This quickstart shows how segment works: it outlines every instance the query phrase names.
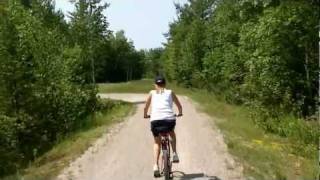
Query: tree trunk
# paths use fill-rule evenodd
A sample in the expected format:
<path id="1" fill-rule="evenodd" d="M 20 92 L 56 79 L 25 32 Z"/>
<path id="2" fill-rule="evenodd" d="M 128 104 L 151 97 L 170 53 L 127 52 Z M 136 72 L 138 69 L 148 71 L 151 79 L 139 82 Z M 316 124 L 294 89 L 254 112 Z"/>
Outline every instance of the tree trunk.
<path id="1" fill-rule="evenodd" d="M 305 115 L 309 115 L 310 111 L 310 103 L 309 105 L 311 98 L 312 100 L 312 94 L 310 78 L 309 61 L 308 46 L 307 44 L 305 47 L 305 62 L 304 66 L 306 74 L 306 85 L 307 95 L 306 102 L 305 102 L 307 106 L 306 109 Z"/>
<path id="2" fill-rule="evenodd" d="M 129 69 L 127 69 L 126 74 L 126 81 L 129 81 Z"/>

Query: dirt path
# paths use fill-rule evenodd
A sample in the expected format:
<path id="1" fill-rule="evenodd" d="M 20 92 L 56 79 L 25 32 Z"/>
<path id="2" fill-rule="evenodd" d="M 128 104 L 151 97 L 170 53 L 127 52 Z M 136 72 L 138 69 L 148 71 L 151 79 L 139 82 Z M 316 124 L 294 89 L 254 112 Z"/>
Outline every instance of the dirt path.
<path id="1" fill-rule="evenodd" d="M 113 130 L 118 132 L 112 132 L 99 139 L 95 145 L 74 162 L 60 174 L 56 180 L 147 180 L 154 179 L 152 169 L 153 162 L 152 149 L 152 134 L 151 134 L 148 120 L 142 118 L 143 114 L 144 101 L 147 96 L 142 94 L 100 94 L 102 98 L 109 98 L 126 100 L 137 104 L 137 112 L 125 122 Z M 180 163 L 173 166 L 175 179 L 195 179 L 218 180 L 233 180 L 244 179 L 242 175 L 242 167 L 234 161 L 234 159 L 228 154 L 226 145 L 220 132 L 210 121 L 210 117 L 197 111 L 194 103 L 186 97 L 179 97 L 184 109 L 184 116 L 177 120 L 177 124 L 176 128 L 178 153 L 180 157 Z"/>

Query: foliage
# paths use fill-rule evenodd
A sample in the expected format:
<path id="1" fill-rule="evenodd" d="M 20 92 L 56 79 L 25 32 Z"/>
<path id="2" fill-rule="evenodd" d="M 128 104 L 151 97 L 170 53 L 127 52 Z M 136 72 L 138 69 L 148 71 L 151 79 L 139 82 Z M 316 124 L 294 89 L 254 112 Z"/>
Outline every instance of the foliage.
<path id="1" fill-rule="evenodd" d="M 37 11 L 33 12 L 26 9 L 16 1 L 11 1 L 9 5 L 6 18 L 2 21 L 0 37 L 1 57 L 0 65 L 2 70 L 0 75 L 0 79 L 3 86 L 1 86 L 1 127 L 7 130 L 7 134 L 0 137 L 3 144 L 1 148 L 2 155 L 6 157 L 7 162 L 1 162 L 0 174 L 10 173 L 16 170 L 17 167 L 26 163 L 45 151 L 60 137 L 66 134 L 74 129 L 78 120 L 88 114 L 90 110 L 88 105 L 89 99 L 88 93 L 85 89 L 80 89 L 70 81 L 71 77 L 71 66 L 67 66 L 69 62 L 62 57 L 64 47 L 62 45 L 63 39 L 61 32 L 58 28 L 53 29 L 47 24 L 37 17 Z M 34 7 L 44 10 L 44 6 L 36 6 Z M 16 157 L 20 157 L 17 161 Z"/>
<path id="2" fill-rule="evenodd" d="M 94 118 L 88 117 L 84 122 L 81 127 L 75 131 L 70 133 L 67 137 L 65 137 L 56 143 L 52 149 L 42 155 L 33 162 L 25 169 L 13 175 L 2 178 L 0 180 L 16 180 L 20 179 L 31 180 L 41 180 L 54 179 L 64 168 L 68 167 L 70 161 L 74 160 L 80 156 L 99 138 L 104 135 L 107 131 L 111 130 L 112 126 L 110 126 L 122 121 L 134 110 L 134 105 L 126 102 L 109 100 L 105 99 L 101 99 L 99 102 L 99 111 L 97 111 Z"/>
<path id="3" fill-rule="evenodd" d="M 76 11 L 71 14 L 71 19 L 70 26 L 72 34 L 72 42 L 75 46 L 79 46 L 81 50 L 80 53 L 81 61 L 76 63 L 75 74 L 77 78 L 82 77 L 79 79 L 84 80 L 84 83 L 95 82 L 118 82 L 132 80 L 141 78 L 144 72 L 142 60 L 144 54 L 136 50 L 132 42 L 125 37 L 125 32 L 121 30 L 113 34 L 108 28 L 109 25 L 103 12 L 108 6 L 105 2 L 103 5 L 101 0 L 90 1 L 82 0 L 78 0 L 76 3 Z"/>
<path id="4" fill-rule="evenodd" d="M 317 62 L 316 58 L 317 50 L 316 28 L 317 20 L 316 15 L 313 8 L 309 4 L 298 2 L 286 2 L 276 7 L 268 8 L 256 24 L 251 23 L 244 25 L 240 40 L 241 48 L 246 54 L 244 56 L 248 60 L 244 63 L 249 71 L 244 84 L 245 90 L 250 92 L 250 98 L 252 98 L 264 107 L 269 109 L 274 112 L 278 109 L 285 111 L 300 113 L 304 116 L 312 115 L 315 111 L 315 106 L 317 91 Z"/>
<path id="5" fill-rule="evenodd" d="M 101 51 L 109 51 L 109 57 L 101 61 L 102 66 L 100 66 L 100 71 L 98 75 L 97 73 L 98 78 L 98 82 L 120 82 L 132 80 L 139 79 L 141 78 L 144 72 L 143 66 L 143 62 L 144 53 L 135 50 L 133 43 L 126 38 L 124 31 L 119 31 L 110 37 L 109 43 L 110 41 L 109 49 L 104 49 Z"/>
<path id="6" fill-rule="evenodd" d="M 158 75 L 163 75 L 164 73 L 164 66 L 163 68 L 164 63 L 163 56 L 162 56 L 164 49 L 162 48 L 153 48 L 155 49 L 150 49 L 144 52 L 145 53 L 144 66 L 145 72 L 144 76 L 148 78 L 153 78 Z"/>
<path id="7" fill-rule="evenodd" d="M 96 79 L 103 82 L 114 80 L 122 81 L 141 77 L 143 72 L 142 61 L 143 54 L 136 51 L 132 43 L 125 38 L 124 33 L 118 33 L 114 36 L 108 28 L 108 23 L 103 13 L 108 4 L 103 4 L 98 0 L 78 0 L 74 1 L 76 8 L 75 12 L 71 14 L 71 21 L 67 23 L 64 19 L 64 15 L 59 11 L 55 11 L 53 0 L 37 0 L 29 1 L 11 0 L 0 3 L 0 84 L 0 177 L 7 174 L 13 173 L 24 167 L 40 155 L 51 149 L 56 142 L 83 126 L 90 115 L 102 108 L 96 96 L 97 90 L 95 83 Z M 115 70 L 119 74 L 112 74 Z M 116 58 L 116 63 L 111 61 Z M 121 67 L 118 70 L 115 66 Z"/>
<path id="8" fill-rule="evenodd" d="M 200 0 L 190 2 L 184 5 L 177 5 L 178 19 L 171 23 L 166 46 L 163 55 L 165 72 L 167 77 L 187 87 L 205 88 L 210 91 L 224 97 L 227 102 L 248 105 L 251 109 L 255 122 L 267 131 L 282 134 L 282 130 L 274 130 L 278 126 L 289 131 L 291 126 L 285 127 L 284 124 L 295 124 L 293 129 L 299 129 L 301 123 L 283 119 L 289 114 L 301 120 L 314 118 L 316 111 L 318 84 L 318 75 L 319 71 L 317 63 L 319 38 L 317 38 L 318 30 L 319 6 L 316 6 L 317 1 L 296 0 L 292 1 L 287 0 L 283 1 L 273 0 L 264 1 L 260 0 Z M 317 133 L 311 133 L 312 140 L 307 140 L 303 142 L 315 145 L 317 140 Z M 308 135 L 312 130 L 305 128 L 303 132 Z"/>

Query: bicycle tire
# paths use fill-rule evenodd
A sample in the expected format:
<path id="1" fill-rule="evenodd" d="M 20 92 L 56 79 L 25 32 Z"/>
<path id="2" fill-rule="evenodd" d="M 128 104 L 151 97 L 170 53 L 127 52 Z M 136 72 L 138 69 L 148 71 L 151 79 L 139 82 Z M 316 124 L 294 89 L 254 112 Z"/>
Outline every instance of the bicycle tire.
<path id="1" fill-rule="evenodd" d="M 163 173 L 165 180 L 169 180 L 170 178 L 170 161 L 168 156 L 168 152 L 164 152 L 163 157 L 164 164 L 163 164 L 164 166 Z"/>

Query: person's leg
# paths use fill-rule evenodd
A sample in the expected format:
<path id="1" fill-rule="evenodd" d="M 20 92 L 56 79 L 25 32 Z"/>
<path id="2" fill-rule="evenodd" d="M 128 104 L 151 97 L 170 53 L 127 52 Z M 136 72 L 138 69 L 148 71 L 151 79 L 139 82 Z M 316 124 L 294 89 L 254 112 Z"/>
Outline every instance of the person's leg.
<path id="1" fill-rule="evenodd" d="M 171 138 L 171 144 L 173 153 L 176 153 L 177 152 L 176 147 L 176 135 L 174 131 L 174 130 L 169 133 Z"/>
<path id="2" fill-rule="evenodd" d="M 176 144 L 176 136 L 174 131 L 172 131 L 170 132 L 171 140 L 171 144 L 173 153 L 172 160 L 173 163 L 179 163 L 179 161 L 180 161 L 177 153 Z"/>
<path id="3" fill-rule="evenodd" d="M 174 129 L 175 129 L 176 121 L 170 121 L 169 124 L 170 130 L 170 134 L 169 132 L 171 139 L 171 144 L 173 153 L 172 158 L 172 162 L 175 163 L 179 163 L 179 158 L 177 152 L 176 144 L 177 140 L 176 139 L 176 135 Z"/>
<path id="4" fill-rule="evenodd" d="M 154 157 L 155 163 L 153 164 L 158 166 L 159 164 L 160 149 L 160 145 L 161 141 L 160 136 L 156 136 L 155 138 L 154 136 Z"/>
<path id="5" fill-rule="evenodd" d="M 154 177 L 160 177 L 159 164 L 160 148 L 160 143 L 161 141 L 159 136 L 154 136 L 154 162 L 155 160 L 153 169 L 154 175 Z"/>
<path id="6" fill-rule="evenodd" d="M 176 154 L 177 150 L 176 145 L 176 135 L 174 130 L 175 130 L 176 123 L 175 119 L 174 121 L 169 120 L 171 121 L 166 122 L 168 123 L 168 128 L 169 126 L 170 134 L 169 132 L 171 139 L 171 144 L 173 153 Z"/>
<path id="7" fill-rule="evenodd" d="M 159 121 L 152 121 L 151 124 L 151 129 L 154 139 L 153 149 L 154 153 L 154 167 L 158 166 L 159 159 L 160 153 L 160 144 L 161 142 L 158 130 L 157 129 L 158 125 L 159 127 Z"/>

